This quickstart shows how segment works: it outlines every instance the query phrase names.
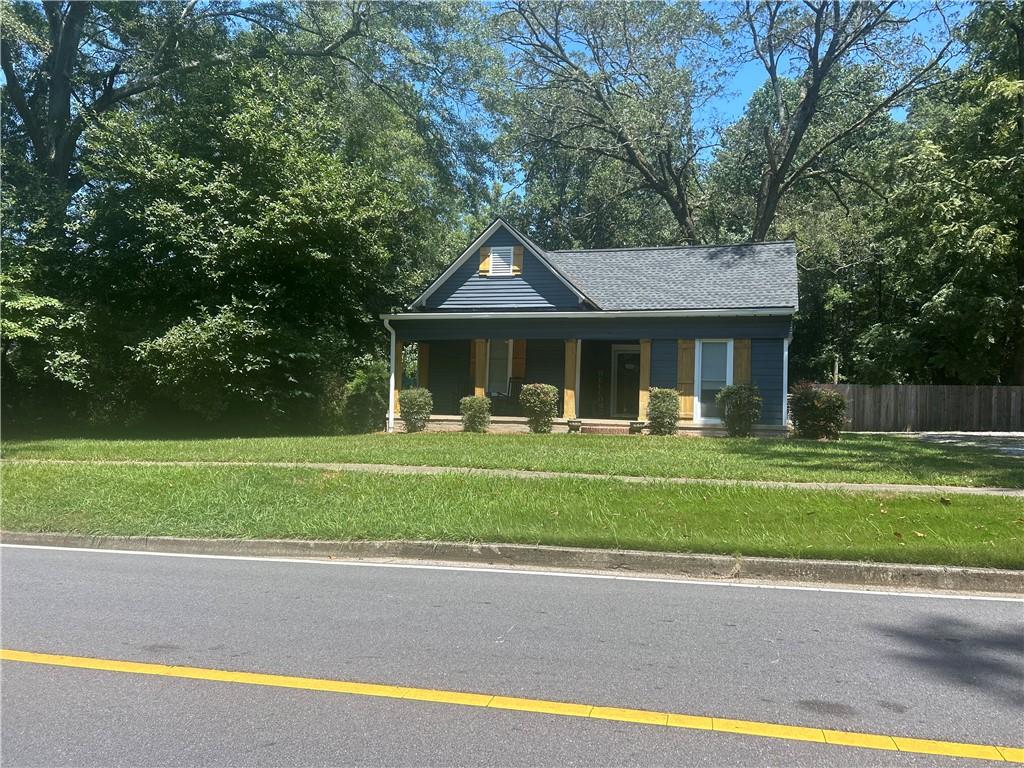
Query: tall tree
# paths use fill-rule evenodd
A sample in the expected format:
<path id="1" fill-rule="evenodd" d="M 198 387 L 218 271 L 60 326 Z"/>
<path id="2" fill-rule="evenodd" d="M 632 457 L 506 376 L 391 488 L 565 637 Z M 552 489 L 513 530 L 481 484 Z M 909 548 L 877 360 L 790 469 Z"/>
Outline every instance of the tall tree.
<path id="1" fill-rule="evenodd" d="M 80 161 L 87 148 L 82 139 L 89 125 L 102 115 L 122 107 L 141 94 L 168 87 L 180 79 L 243 60 L 263 57 L 276 48 L 290 55 L 314 57 L 332 62 L 372 83 L 385 98 L 393 99 L 425 134 L 464 143 L 468 135 L 454 133 L 462 124 L 449 97 L 464 98 L 480 57 L 467 49 L 475 37 L 459 35 L 460 20 L 471 17 L 463 3 L 424 4 L 366 0 L 348 0 L 338 4 L 251 3 L 240 0 L 155 0 L 144 2 L 95 2 L 83 0 L 43 0 L 37 3 L 4 1 L 4 25 L 0 43 L 0 63 L 5 77 L 4 94 L 17 118 L 9 127 L 24 134 L 31 161 L 51 184 L 65 207 L 88 180 Z M 412 81 L 432 97 L 426 100 L 406 86 Z M 480 145 L 465 148 L 471 159 Z M 236 40 L 245 31 L 244 45 Z"/>
<path id="2" fill-rule="evenodd" d="M 759 127 L 766 157 L 759 179 L 751 236 L 756 241 L 768 238 L 782 198 L 799 181 L 810 176 L 838 178 L 855 176 L 856 170 L 842 163 L 841 143 L 867 126 L 880 115 L 907 102 L 942 73 L 952 54 L 954 39 L 937 4 L 930 9 L 913 3 L 824 0 L 808 0 L 801 4 L 780 0 L 746 0 L 736 20 L 740 35 L 747 41 L 755 58 L 764 66 L 770 88 L 772 112 Z M 866 93 L 842 73 L 851 66 L 874 72 L 879 86 Z M 841 111 L 847 118 L 813 137 L 810 129 L 826 114 Z M 928 22 L 943 24 L 926 38 L 920 31 Z M 797 82 L 798 88 L 787 87 L 787 73 Z"/>
<path id="3" fill-rule="evenodd" d="M 659 2 L 602 3 L 564 0 L 545 2 L 515 0 L 500 6 L 501 40 L 511 52 L 512 94 L 508 108 L 512 115 L 509 128 L 525 154 L 536 156 L 551 151 L 585 152 L 620 162 L 669 207 L 686 242 L 699 242 L 696 220 L 699 157 L 712 141 L 710 127 L 695 118 L 719 91 L 724 63 L 718 55 L 716 24 L 699 5 L 691 3 L 671 5 Z"/>

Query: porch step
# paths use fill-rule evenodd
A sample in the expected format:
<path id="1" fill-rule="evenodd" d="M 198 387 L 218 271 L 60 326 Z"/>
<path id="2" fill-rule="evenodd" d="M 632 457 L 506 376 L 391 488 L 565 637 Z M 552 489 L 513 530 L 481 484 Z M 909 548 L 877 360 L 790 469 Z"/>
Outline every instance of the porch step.
<path id="1" fill-rule="evenodd" d="M 590 434 L 597 434 L 616 435 L 629 434 L 629 425 L 613 425 L 589 424 L 583 423 L 580 429 L 581 433 Z"/>

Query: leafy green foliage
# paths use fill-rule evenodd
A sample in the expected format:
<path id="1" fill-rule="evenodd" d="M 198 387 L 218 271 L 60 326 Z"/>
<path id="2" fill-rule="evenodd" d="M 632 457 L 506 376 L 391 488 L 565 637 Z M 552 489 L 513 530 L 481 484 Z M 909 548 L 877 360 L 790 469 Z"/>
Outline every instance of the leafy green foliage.
<path id="1" fill-rule="evenodd" d="M 469 432 L 482 433 L 487 431 L 491 417 L 491 399 L 485 396 L 468 396 L 460 399 L 459 407 L 464 431 Z"/>
<path id="2" fill-rule="evenodd" d="M 399 403 L 401 415 L 407 432 L 420 432 L 424 430 L 429 420 L 433 410 L 433 399 L 429 390 L 424 388 L 412 388 L 399 391 Z"/>
<path id="3" fill-rule="evenodd" d="M 751 384 L 727 385 L 716 394 L 716 403 L 728 434 L 734 437 L 747 437 L 753 435 L 753 426 L 759 421 L 762 412 L 763 400 L 757 387 Z"/>
<path id="4" fill-rule="evenodd" d="M 802 383 L 794 386 L 790 399 L 790 414 L 798 437 L 810 439 L 838 439 L 844 423 L 846 406 L 844 397 L 838 392 L 808 383 Z"/>
<path id="5" fill-rule="evenodd" d="M 522 385 L 519 400 L 521 407 L 527 418 L 530 431 L 537 433 L 550 433 L 556 416 L 559 402 L 559 391 L 555 386 L 547 384 L 531 383 Z"/>
<path id="6" fill-rule="evenodd" d="M 354 434 L 381 431 L 386 427 L 388 408 L 389 367 L 386 361 L 368 356 L 358 360 L 354 372 L 346 383 L 344 390 L 344 401 L 341 409 L 343 430 L 349 434 Z"/>
<path id="7" fill-rule="evenodd" d="M 656 435 L 674 435 L 677 430 L 677 423 L 679 416 L 679 394 L 673 389 L 652 387 L 649 391 L 649 398 L 647 420 L 650 433 Z"/>

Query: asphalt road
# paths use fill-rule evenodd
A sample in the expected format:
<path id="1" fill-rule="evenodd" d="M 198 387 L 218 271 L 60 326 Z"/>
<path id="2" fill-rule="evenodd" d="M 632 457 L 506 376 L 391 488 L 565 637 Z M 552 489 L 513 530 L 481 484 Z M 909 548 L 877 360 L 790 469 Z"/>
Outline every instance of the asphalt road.
<path id="1" fill-rule="evenodd" d="M 1024 602 L 742 587 L 463 570 L 385 567 L 329 562 L 280 562 L 5 548 L 0 549 L 0 643 L 6 649 L 559 700 L 951 741 L 1017 746 L 1024 744 Z M 984 765 L 979 761 L 453 705 L 5 662 L 0 679 L 0 759 L 4 766 L 173 765 L 894 765 Z"/>

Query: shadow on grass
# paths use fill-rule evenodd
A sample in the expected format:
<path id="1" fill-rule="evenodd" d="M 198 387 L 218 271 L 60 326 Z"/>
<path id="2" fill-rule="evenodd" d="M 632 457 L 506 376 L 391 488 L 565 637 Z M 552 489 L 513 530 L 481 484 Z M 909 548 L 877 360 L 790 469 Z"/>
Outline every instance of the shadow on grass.
<path id="1" fill-rule="evenodd" d="M 1019 627 L 995 630 L 990 626 L 961 619 L 933 616 L 915 623 L 895 625 L 875 625 L 871 627 L 894 641 L 887 655 L 895 660 L 905 662 L 957 686 L 977 689 L 1017 710 L 1024 708 L 1024 634 Z"/>
<path id="2" fill-rule="evenodd" d="M 857 481 L 859 475 L 890 472 L 896 468 L 918 481 L 930 481 L 937 475 L 971 477 L 975 484 L 1017 488 L 1024 487 L 1024 459 L 997 453 L 983 447 L 927 442 L 915 438 L 844 435 L 841 440 L 833 443 L 796 439 L 721 440 L 723 453 L 734 455 L 774 468 L 785 469 L 797 466 L 807 471 L 848 472 L 850 481 Z"/>

